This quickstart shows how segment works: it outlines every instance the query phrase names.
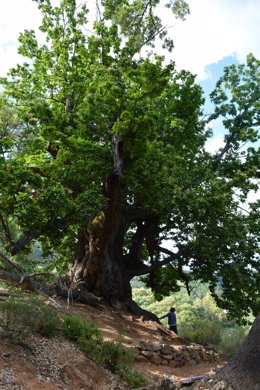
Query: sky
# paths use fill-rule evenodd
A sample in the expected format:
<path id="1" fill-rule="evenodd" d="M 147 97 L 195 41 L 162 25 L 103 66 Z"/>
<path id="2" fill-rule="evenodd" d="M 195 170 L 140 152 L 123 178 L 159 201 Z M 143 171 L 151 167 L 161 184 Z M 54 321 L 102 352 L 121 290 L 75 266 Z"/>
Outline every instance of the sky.
<path id="1" fill-rule="evenodd" d="M 260 37 L 259 33 L 260 13 L 260 0 L 188 0 L 190 8 L 190 15 L 187 16 L 185 22 L 178 22 L 174 28 L 173 35 L 175 43 L 175 53 L 179 66 L 183 68 L 187 67 L 201 79 L 214 77 L 212 70 L 216 71 L 216 67 L 210 70 L 210 65 L 214 65 L 219 62 L 228 57 L 236 58 L 239 61 L 243 61 L 248 53 L 252 52 L 256 57 L 260 58 Z"/>
<path id="2" fill-rule="evenodd" d="M 198 75 L 198 81 L 213 80 L 225 62 L 244 61 L 247 54 L 251 52 L 260 59 L 260 36 L 259 32 L 260 16 L 260 0 L 187 0 L 190 7 L 190 12 L 185 21 L 172 21 L 169 10 L 165 9 L 163 17 L 170 29 L 170 34 L 174 40 L 175 46 L 172 56 L 179 68 L 187 69 Z M 37 28 L 40 22 L 40 14 L 37 8 L 37 4 L 31 0 L 0 0 L 0 74 L 4 73 L 17 62 L 17 42 L 18 34 L 26 28 Z"/>
<path id="3" fill-rule="evenodd" d="M 221 76 L 224 66 L 234 63 L 244 62 L 248 53 L 253 53 L 255 57 L 260 58 L 260 36 L 259 32 L 260 18 L 260 0 L 187 0 L 190 8 L 190 12 L 185 21 L 173 20 L 169 11 L 165 9 L 160 11 L 163 19 L 169 28 L 169 34 L 173 38 L 175 45 L 171 58 L 175 61 L 178 69 L 186 69 L 197 75 L 197 80 L 202 86 L 207 96 L 214 88 L 217 79 Z M 19 61 L 17 50 L 18 45 L 17 41 L 19 33 L 26 29 L 38 29 L 41 19 L 36 3 L 31 0 L 0 0 L 0 75 L 4 75 L 7 71 Z M 208 146 L 211 151 L 218 149 L 222 142 L 223 136 L 219 124 L 214 123 L 218 133 Z M 206 111 L 210 113 L 211 107 L 208 99 L 206 105 Z M 90 4 L 95 0 L 89 0 Z"/>

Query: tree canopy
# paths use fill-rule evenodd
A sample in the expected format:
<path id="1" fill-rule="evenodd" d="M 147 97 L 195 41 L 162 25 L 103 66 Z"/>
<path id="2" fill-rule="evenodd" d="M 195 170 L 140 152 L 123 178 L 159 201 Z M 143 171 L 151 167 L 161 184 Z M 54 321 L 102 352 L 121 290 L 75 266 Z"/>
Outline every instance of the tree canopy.
<path id="1" fill-rule="evenodd" d="M 11 265 L 24 274 L 23 262 L 17 260 L 21 252 L 30 252 L 32 243 L 39 242 L 48 267 L 64 275 L 72 261 L 70 277 L 75 282 L 86 283 L 88 290 L 103 296 L 123 297 L 127 288 L 117 295 L 122 278 L 129 282 L 134 276 L 142 276 L 158 297 L 178 291 L 181 281 L 189 290 L 189 282 L 194 279 L 209 283 L 210 289 L 218 304 L 240 319 L 251 311 L 256 315 L 259 310 L 259 264 L 260 200 L 247 202 L 250 193 L 259 190 L 260 166 L 259 139 L 260 107 L 260 62 L 250 54 L 245 64 L 226 67 L 211 96 L 216 110 L 208 117 L 203 115 L 204 94 L 190 71 L 177 71 L 173 61 L 166 63 L 163 57 L 156 55 L 155 41 L 159 39 L 165 49 L 172 51 L 174 45 L 156 12 L 160 0 L 109 0 L 96 2 L 96 18 L 93 23 L 86 5 L 78 7 L 75 0 L 61 0 L 59 6 L 53 6 L 50 0 L 38 0 L 38 6 L 42 13 L 41 37 L 28 30 L 21 34 L 19 52 L 27 61 L 11 70 L 6 78 L 1 78 L 2 90 L 0 104 L 0 173 L 1 267 L 4 271 Z M 224 146 L 215 154 L 208 153 L 206 143 L 213 134 L 208 124 L 215 119 L 221 120 L 226 133 Z M 167 5 L 182 20 L 188 12 L 188 6 L 183 0 L 172 1 Z M 120 270 L 121 274 L 111 284 L 107 283 Z M 221 294 L 216 293 L 221 285 Z"/>

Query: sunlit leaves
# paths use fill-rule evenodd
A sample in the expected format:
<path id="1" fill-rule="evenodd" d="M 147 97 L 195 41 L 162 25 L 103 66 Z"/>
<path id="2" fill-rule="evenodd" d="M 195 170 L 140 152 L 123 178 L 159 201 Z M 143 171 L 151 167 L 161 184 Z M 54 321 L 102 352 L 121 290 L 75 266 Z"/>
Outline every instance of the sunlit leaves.
<path id="1" fill-rule="evenodd" d="M 186 71 L 176 71 L 174 63 L 164 64 L 164 59 L 153 53 L 144 58 L 141 49 L 147 45 L 153 46 L 157 36 L 168 49 L 174 48 L 155 11 L 160 0 L 119 0 L 96 2 L 97 20 L 90 25 L 86 6 L 77 7 L 75 0 L 63 0 L 58 7 L 53 7 L 51 0 L 37 1 L 44 17 L 40 29 L 45 37 L 45 42 L 37 41 L 34 31 L 26 31 L 20 35 L 20 53 L 29 61 L 11 70 L 7 78 L 1 80 L 3 91 L 0 102 L 0 211 L 9 220 L 14 221 L 20 233 L 36 234 L 46 256 L 57 255 L 56 266 L 63 270 L 71 258 L 77 242 L 77 229 L 87 229 L 88 224 L 106 204 L 104 185 L 107 176 L 114 171 L 112 140 L 114 136 L 122 143 L 123 177 L 122 190 L 119 197 L 120 207 L 130 214 L 134 206 L 157 218 L 154 257 L 143 244 L 139 261 L 150 265 L 154 261 L 165 260 L 166 255 L 159 253 L 158 246 L 167 239 L 179 257 L 157 271 L 147 281 L 159 297 L 178 289 L 178 278 L 183 277 L 182 268 L 189 267 L 191 279 L 199 279 L 209 283 L 213 295 L 222 284 L 223 295 L 216 299 L 234 315 L 247 313 L 248 307 L 256 312 L 257 283 L 259 279 L 256 272 L 259 258 L 259 201 L 244 205 L 250 192 L 259 190 L 260 153 L 255 143 L 259 140 L 260 100 L 260 88 L 259 61 L 248 55 L 247 64 L 227 67 L 211 96 L 216 109 L 210 119 L 222 118 L 226 130 L 225 145 L 215 156 L 205 151 L 205 143 L 211 133 L 202 117 L 203 94 L 193 75 Z M 170 1 L 168 5 L 180 19 L 188 13 L 187 4 L 182 1 Z M 124 254 L 128 251 L 136 226 L 131 226 L 126 234 Z"/>
<path id="2" fill-rule="evenodd" d="M 214 91 L 212 92 L 211 97 L 216 106 L 216 115 L 213 113 L 214 119 L 216 116 L 223 116 L 224 118 L 223 122 L 226 128 L 231 133 L 235 134 L 235 142 L 244 142 L 248 141 L 255 142 L 259 139 L 258 129 L 260 124 L 260 108 L 259 104 L 260 98 L 260 62 L 251 54 L 247 56 L 247 63 L 238 65 L 238 66 L 233 65 L 225 68 L 224 74 L 219 80 Z"/>

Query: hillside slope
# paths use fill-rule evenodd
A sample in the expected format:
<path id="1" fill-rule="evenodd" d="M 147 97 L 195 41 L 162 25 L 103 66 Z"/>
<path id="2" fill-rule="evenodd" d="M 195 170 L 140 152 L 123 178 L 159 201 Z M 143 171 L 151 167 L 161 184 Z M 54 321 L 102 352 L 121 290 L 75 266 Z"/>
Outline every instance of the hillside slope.
<path id="1" fill-rule="evenodd" d="M 161 378 L 169 378 L 173 380 L 179 380 L 195 375 L 212 375 L 216 369 L 225 363 L 225 359 L 211 349 L 207 349 L 183 339 L 170 332 L 155 322 L 147 321 L 104 305 L 96 307 L 74 303 L 67 306 L 66 302 L 50 300 L 49 304 L 55 305 L 61 317 L 67 314 L 74 314 L 88 320 L 95 322 L 107 340 L 120 340 L 127 346 L 135 350 L 138 355 L 136 364 L 136 368 L 147 376 L 151 384 L 157 383 Z M 6 340 L 0 340 L 0 390 L 55 390 L 59 389 L 70 390 L 125 390 L 130 389 L 118 377 L 96 363 L 80 351 L 77 346 L 58 334 L 54 338 L 48 339 L 38 336 L 31 337 L 24 346 L 12 345 Z"/>

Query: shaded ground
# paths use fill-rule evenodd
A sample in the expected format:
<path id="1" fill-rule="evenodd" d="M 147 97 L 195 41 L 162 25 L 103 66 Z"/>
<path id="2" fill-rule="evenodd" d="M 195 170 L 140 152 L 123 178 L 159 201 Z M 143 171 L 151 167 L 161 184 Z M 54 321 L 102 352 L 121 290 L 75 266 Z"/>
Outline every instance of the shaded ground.
<path id="1" fill-rule="evenodd" d="M 118 339 L 120 336 L 123 337 L 123 342 L 131 348 L 136 340 L 140 339 L 151 342 L 157 342 L 164 344 L 182 345 L 188 342 L 182 338 L 177 336 L 160 325 L 151 321 L 144 321 L 139 317 L 123 314 L 116 310 L 109 307 L 103 306 L 98 309 L 85 305 L 78 304 L 68 307 L 69 312 L 90 320 L 96 323 L 106 339 Z M 211 375 L 215 373 L 215 370 L 223 366 L 226 362 L 226 358 L 220 355 L 219 358 L 213 362 L 196 365 L 186 365 L 183 367 L 158 366 L 154 364 L 140 362 L 136 363 L 136 368 L 144 373 L 152 379 L 158 379 L 164 376 L 174 379 L 183 379 L 191 376 L 204 375 Z"/>
<path id="2" fill-rule="evenodd" d="M 5 340 L 0 340 L 0 390 L 55 390 L 59 389 L 70 390 L 126 390 L 130 388 L 109 371 L 97 365 L 79 350 L 77 346 L 67 340 L 60 334 L 50 340 L 40 337 L 32 337 L 25 346 L 17 346 L 11 345 Z M 119 338 L 129 347 L 133 348 L 136 340 L 142 340 L 164 344 L 179 345 L 187 345 L 188 341 L 175 335 L 153 321 L 143 321 L 138 317 L 120 313 L 118 310 L 103 305 L 96 308 L 91 306 L 74 303 L 67 306 L 66 302 L 58 300 L 55 305 L 62 317 L 66 313 L 74 314 L 95 322 L 104 335 L 105 339 L 115 340 Z M 169 378 L 173 380 L 179 380 L 195 375 L 211 375 L 226 362 L 220 355 L 215 361 L 195 365 L 187 364 L 183 367 L 176 367 L 157 365 L 146 362 L 136 362 L 136 368 L 148 377 L 151 384 L 162 378 Z M 53 305 L 54 301 L 49 302 Z"/>

